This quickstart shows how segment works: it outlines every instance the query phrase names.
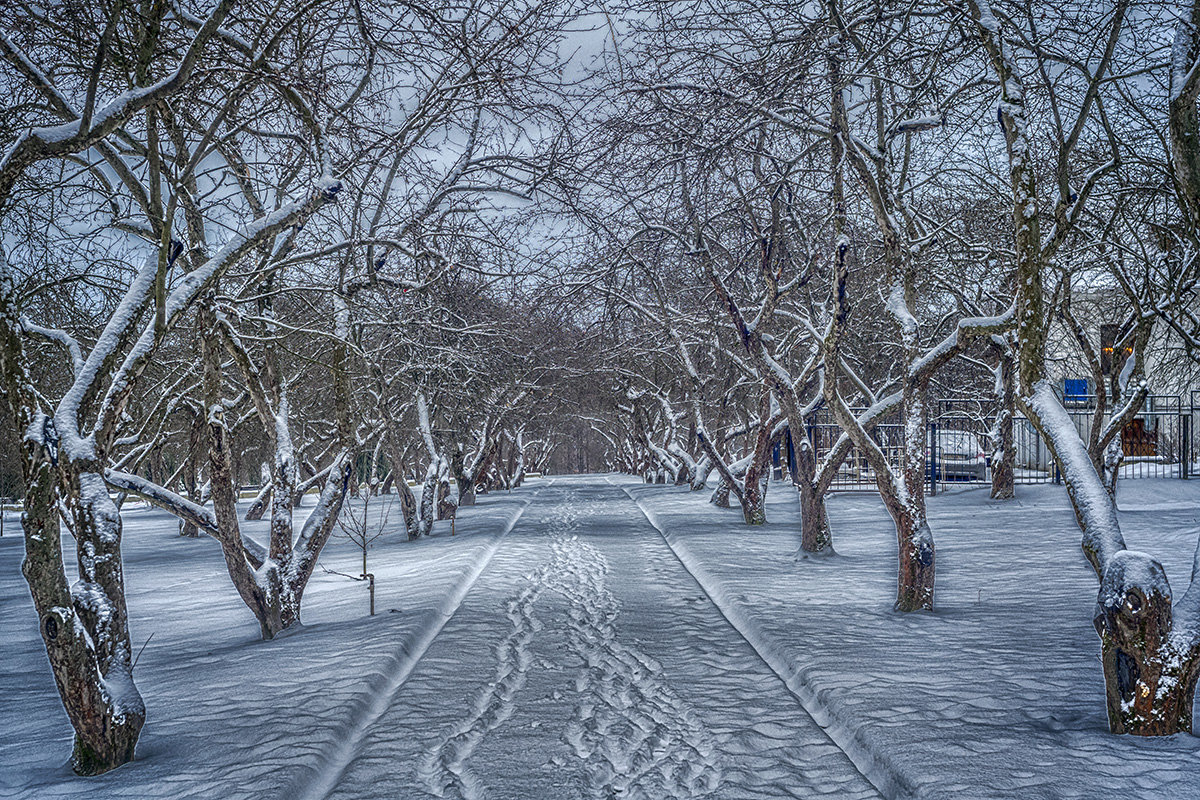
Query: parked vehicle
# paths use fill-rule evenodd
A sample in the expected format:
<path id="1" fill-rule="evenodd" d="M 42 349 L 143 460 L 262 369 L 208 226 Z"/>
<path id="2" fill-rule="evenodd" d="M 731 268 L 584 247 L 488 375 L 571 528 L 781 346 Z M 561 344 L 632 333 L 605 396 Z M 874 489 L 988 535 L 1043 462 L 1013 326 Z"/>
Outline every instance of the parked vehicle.
<path id="1" fill-rule="evenodd" d="M 937 441 L 936 461 L 927 451 L 926 476 L 936 465 L 936 481 L 985 481 L 988 459 L 976 434 L 968 431 L 956 430 L 938 430 L 936 435 Z"/>

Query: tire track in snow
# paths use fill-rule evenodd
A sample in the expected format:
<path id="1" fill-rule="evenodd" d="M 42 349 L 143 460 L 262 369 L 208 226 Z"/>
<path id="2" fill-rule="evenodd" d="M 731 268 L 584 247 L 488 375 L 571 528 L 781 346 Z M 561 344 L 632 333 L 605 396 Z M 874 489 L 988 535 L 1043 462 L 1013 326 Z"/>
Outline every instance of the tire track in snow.
<path id="1" fill-rule="evenodd" d="M 382 717 L 417 664 L 428 650 L 433 641 L 460 607 L 465 597 L 494 556 L 501 542 L 517 523 L 534 498 L 544 487 L 540 487 L 530 495 L 506 524 L 502 531 L 494 536 L 466 576 L 425 624 L 419 628 L 411 648 L 403 641 L 392 662 L 381 674 L 381 686 L 369 688 L 366 697 L 354 706 L 346 732 L 313 770 L 311 777 L 295 781 L 281 796 L 285 800 L 325 800 L 341 779 L 347 768 L 357 755 L 369 729 Z M 552 479 L 546 486 L 554 484 Z"/>
<path id="2" fill-rule="evenodd" d="M 856 738 L 854 730 L 842 725 L 804 681 L 799 671 L 769 643 L 743 612 L 710 587 L 718 584 L 691 555 L 688 551 L 677 546 L 658 523 L 654 515 L 624 486 L 619 486 L 657 532 L 680 565 L 692 578 L 714 607 L 771 672 L 779 679 L 797 700 L 800 708 L 847 759 L 880 796 L 894 800 L 906 800 L 916 795 L 912 784 Z M 608 484 L 616 485 L 606 477 Z"/>
<path id="3" fill-rule="evenodd" d="M 588 796 L 597 800 L 613 798 L 645 798 L 649 800 L 700 798 L 716 792 L 722 778 L 716 741 L 695 712 L 659 677 L 662 666 L 618 640 L 614 623 L 619 613 L 619 603 L 606 586 L 608 562 L 598 550 L 565 530 L 553 536 L 556 567 L 552 587 L 569 601 L 570 646 L 584 663 L 575 686 L 582 696 L 564 737 L 585 765 Z"/>

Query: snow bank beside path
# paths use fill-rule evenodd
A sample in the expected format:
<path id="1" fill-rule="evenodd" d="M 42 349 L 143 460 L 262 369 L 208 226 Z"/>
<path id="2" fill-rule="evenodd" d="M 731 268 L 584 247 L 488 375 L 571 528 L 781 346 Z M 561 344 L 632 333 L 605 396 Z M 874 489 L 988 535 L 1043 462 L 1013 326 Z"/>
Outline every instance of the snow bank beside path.
<path id="1" fill-rule="evenodd" d="M 336 773 L 382 696 L 393 693 L 491 558 L 498 541 L 512 526 L 543 482 L 512 492 L 480 496 L 478 505 L 463 510 L 451 540 L 448 521 L 436 523 L 433 537 L 407 543 L 398 506 L 391 508 L 387 535 L 373 544 L 367 565 L 377 578 L 376 617 L 368 616 L 366 584 L 317 568 L 304 597 L 304 628 L 267 643 L 259 640 L 257 623 L 238 598 L 224 570 L 220 547 L 212 538 L 181 539 L 174 518 L 159 510 L 142 508 L 125 511 L 124 556 L 132 630 L 137 648 L 150 638 L 134 672 L 150 713 L 133 763 L 97 778 L 77 779 L 66 765 L 71 750 L 71 729 L 54 688 L 25 584 L 19 570 L 23 549 L 20 535 L 0 537 L 0 697 L 0 798 L 262 798 L 314 788 Z M 361 570 L 361 551 L 336 533 L 319 562 L 328 570 L 356 576 Z M 270 522 L 244 523 L 248 534 L 264 539 Z M 377 513 L 382 503 L 377 497 L 370 502 Z"/>
<path id="2" fill-rule="evenodd" d="M 707 503 L 707 493 L 628 481 L 624 485 L 714 601 L 864 772 L 889 796 L 932 798 L 1073 798 L 1192 797 L 1200 794 L 1200 737 L 1186 736 L 1152 740 L 1108 734 L 1098 644 L 1090 619 L 1097 589 L 1095 579 L 1079 548 L 1079 533 L 1060 486 L 1020 487 L 1017 502 L 990 502 L 985 488 L 954 490 L 930 500 L 930 519 L 938 549 L 937 610 L 931 614 L 900 615 L 891 609 L 895 593 L 895 542 L 893 525 L 875 494 L 838 495 L 829 502 L 837 557 L 798 560 L 799 518 L 794 494 L 784 486 L 771 486 L 767 526 L 753 529 L 742 524 L 739 509 L 716 509 Z M 1121 484 L 1121 519 L 1129 545 L 1156 554 L 1182 588 L 1187 576 L 1200 507 L 1199 483 L 1148 480 Z"/>

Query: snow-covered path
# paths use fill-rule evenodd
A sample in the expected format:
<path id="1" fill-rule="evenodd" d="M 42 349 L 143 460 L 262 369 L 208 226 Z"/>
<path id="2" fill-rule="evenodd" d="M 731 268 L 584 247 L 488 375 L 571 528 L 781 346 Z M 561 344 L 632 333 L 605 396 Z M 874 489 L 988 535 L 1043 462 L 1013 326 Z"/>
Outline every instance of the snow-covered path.
<path id="1" fill-rule="evenodd" d="M 846 798 L 879 796 L 739 633 L 728 623 L 623 489 L 593 477 L 562 480 L 545 488 L 501 542 L 488 565 L 385 708 L 286 789 L 282 798 L 447 797 L 570 800 L 574 798 L 773 798 L 827 796 Z"/>

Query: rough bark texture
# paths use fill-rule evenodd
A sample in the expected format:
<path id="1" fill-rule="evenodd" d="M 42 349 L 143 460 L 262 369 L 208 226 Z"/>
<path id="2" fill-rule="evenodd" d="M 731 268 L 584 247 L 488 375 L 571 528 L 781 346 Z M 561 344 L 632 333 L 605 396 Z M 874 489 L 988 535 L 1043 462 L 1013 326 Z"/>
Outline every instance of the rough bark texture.
<path id="1" fill-rule="evenodd" d="M 801 514 L 801 551 L 808 555 L 832 554 L 833 550 L 831 529 L 825 503 L 825 492 L 823 487 L 818 486 L 816 476 L 817 467 L 815 453 L 806 440 L 802 440 L 795 448 L 795 473 L 791 476 L 798 492 Z"/>
<path id="2" fill-rule="evenodd" d="M 927 421 L 926 407 L 927 384 L 926 380 L 913 380 L 905 386 L 903 407 L 905 436 L 900 479 L 904 490 L 902 494 L 895 492 L 895 483 L 889 480 L 884 499 L 895 523 L 898 542 L 898 590 L 895 608 L 900 611 L 932 610 L 934 605 L 935 556 L 933 536 L 927 521 L 924 491 L 926 470 L 925 456 Z"/>
<path id="3" fill-rule="evenodd" d="M 145 716 L 144 704 L 133 681 L 131 652 L 120 549 L 120 517 L 98 472 L 99 458 L 73 463 L 58 447 L 59 438 L 53 420 L 40 410 L 38 396 L 31 381 L 21 339 L 20 321 L 4 256 L 0 253 L 0 367 L 12 418 L 24 435 L 20 446 L 26 491 L 22 519 L 26 552 L 22 567 L 39 620 L 39 628 L 59 694 L 75 733 L 71 765 L 81 775 L 98 775 L 132 760 Z M 62 552 L 60 509 L 71 519 L 75 529 L 79 582 L 69 585 Z"/>
<path id="4" fill-rule="evenodd" d="M 721 478 L 710 499 L 710 503 L 719 508 L 731 508 L 730 502 L 731 486 L 724 478 Z"/>
<path id="5" fill-rule="evenodd" d="M 1193 703 L 1200 663 L 1195 647 L 1180 653 L 1172 641 L 1172 606 L 1170 594 L 1126 580 L 1119 563 L 1107 568 L 1094 623 L 1101 640 L 1110 730 L 1115 733 L 1154 736 L 1191 731 Z M 1158 572 L 1150 583 L 1167 586 L 1159 564 L 1153 563 Z"/>
<path id="6" fill-rule="evenodd" d="M 992 476 L 990 494 L 991 499 L 1011 499 L 1015 497 L 1015 481 L 1016 451 L 1014 431 L 1015 393 L 1015 357 L 1009 348 L 1003 348 L 999 355 L 997 393 L 998 410 L 995 422 L 997 445 L 991 464 Z"/>
<path id="7" fill-rule="evenodd" d="M 454 475 L 457 489 L 458 506 L 473 506 L 476 501 L 476 490 L 475 485 L 478 474 L 469 473 L 465 466 L 465 457 L 462 447 L 457 447 L 451 454 L 451 469 Z M 446 518 L 443 514 L 441 507 L 439 507 L 439 518 Z"/>
<path id="8" fill-rule="evenodd" d="M 419 524 L 417 503 L 415 495 L 405 479 L 402 476 L 396 480 L 397 493 L 399 496 L 401 509 L 407 536 L 411 540 L 419 537 Z"/>
<path id="9" fill-rule="evenodd" d="M 428 467 L 423 485 L 423 489 L 420 502 L 420 512 L 417 536 L 428 536 L 432 530 L 436 515 L 436 496 L 438 481 L 438 462 L 434 461 Z"/>
<path id="10" fill-rule="evenodd" d="M 436 512 L 438 520 L 444 520 L 456 518 L 457 505 L 454 498 L 452 498 L 449 480 L 446 476 L 442 476 L 438 481 L 436 490 L 437 504 Z"/>
<path id="11" fill-rule="evenodd" d="M 907 504 L 896 502 L 889 493 L 883 493 L 886 506 L 894 521 L 898 545 L 898 566 L 897 598 L 894 606 L 897 611 L 908 612 L 934 609 L 935 557 L 932 535 L 923 513 L 917 513 Z"/>

